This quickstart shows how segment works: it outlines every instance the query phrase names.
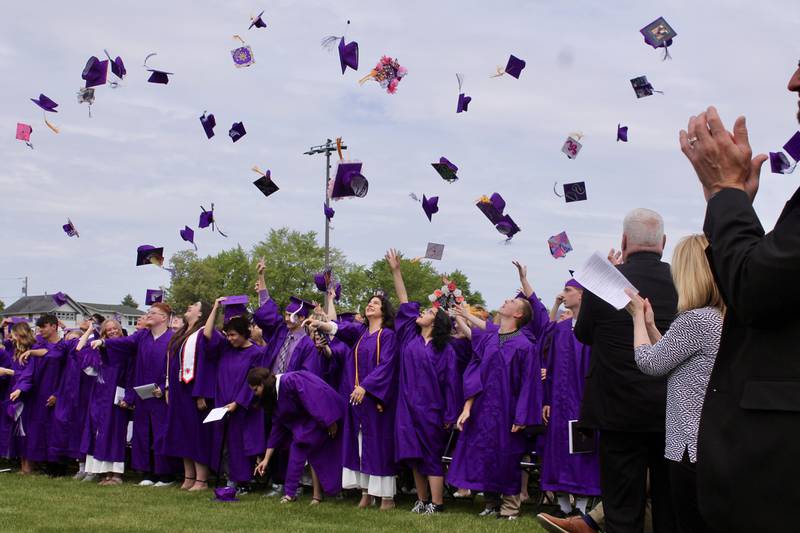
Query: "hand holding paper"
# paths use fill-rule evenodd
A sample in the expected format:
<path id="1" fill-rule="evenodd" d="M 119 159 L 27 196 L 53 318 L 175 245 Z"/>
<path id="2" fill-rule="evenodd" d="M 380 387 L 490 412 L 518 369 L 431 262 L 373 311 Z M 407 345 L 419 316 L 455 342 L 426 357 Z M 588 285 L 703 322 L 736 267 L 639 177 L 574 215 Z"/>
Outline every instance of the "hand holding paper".
<path id="1" fill-rule="evenodd" d="M 587 260 L 581 268 L 575 273 L 574 277 L 581 285 L 618 310 L 623 309 L 631 299 L 625 292 L 626 288 L 638 293 L 638 291 L 609 260 L 598 252 L 594 252 Z"/>

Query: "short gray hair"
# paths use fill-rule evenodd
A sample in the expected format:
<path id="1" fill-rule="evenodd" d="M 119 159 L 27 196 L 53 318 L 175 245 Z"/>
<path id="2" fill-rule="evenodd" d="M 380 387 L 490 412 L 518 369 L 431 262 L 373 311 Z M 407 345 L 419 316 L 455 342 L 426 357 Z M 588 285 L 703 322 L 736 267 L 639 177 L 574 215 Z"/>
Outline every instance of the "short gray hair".
<path id="1" fill-rule="evenodd" d="M 652 248 L 662 247 L 664 232 L 664 225 L 663 218 L 656 212 L 652 210 L 643 208 L 638 208 L 631 211 L 625 216 L 623 224 L 623 234 L 627 237 L 629 246 Z"/>

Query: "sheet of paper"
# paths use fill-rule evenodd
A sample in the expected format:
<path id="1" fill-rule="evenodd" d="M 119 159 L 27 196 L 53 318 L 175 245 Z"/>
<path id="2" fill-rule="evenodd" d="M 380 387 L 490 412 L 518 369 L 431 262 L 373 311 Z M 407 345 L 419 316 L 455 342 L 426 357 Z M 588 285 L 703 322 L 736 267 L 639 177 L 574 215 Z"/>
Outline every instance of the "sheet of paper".
<path id="1" fill-rule="evenodd" d="M 117 386 L 116 388 L 114 400 L 114 405 L 118 405 L 124 398 L 125 394 L 125 389 L 122 387 Z"/>
<path id="2" fill-rule="evenodd" d="M 97 370 L 93 367 L 89 366 L 85 368 L 84 367 L 83 371 L 87 376 L 96 377 L 98 374 Z"/>
<path id="3" fill-rule="evenodd" d="M 622 309 L 629 303 L 630 299 L 624 291 L 625 288 L 629 288 L 638 293 L 638 291 L 609 260 L 597 251 L 589 257 L 581 268 L 574 274 L 574 278 L 584 287 L 614 307 L 618 310 Z"/>
<path id="4" fill-rule="evenodd" d="M 215 422 L 223 419 L 228 412 L 226 407 L 213 408 L 206 417 L 203 422 L 204 424 L 206 423 Z"/>
<path id="5" fill-rule="evenodd" d="M 156 383 L 151 383 L 153 384 L 142 385 L 134 388 L 134 390 L 141 399 L 145 400 L 154 397 L 153 393 L 156 387 Z"/>

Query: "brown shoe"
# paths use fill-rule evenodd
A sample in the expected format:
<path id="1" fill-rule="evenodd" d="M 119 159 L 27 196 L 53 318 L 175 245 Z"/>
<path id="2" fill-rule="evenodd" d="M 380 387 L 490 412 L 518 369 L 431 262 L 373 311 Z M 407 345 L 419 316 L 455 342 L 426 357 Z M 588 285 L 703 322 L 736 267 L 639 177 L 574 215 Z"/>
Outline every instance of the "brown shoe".
<path id="1" fill-rule="evenodd" d="M 592 528 L 579 516 L 575 516 L 564 519 L 559 518 L 543 513 L 539 513 L 536 518 L 540 525 L 547 531 L 551 533 L 596 533 L 596 531 Z"/>

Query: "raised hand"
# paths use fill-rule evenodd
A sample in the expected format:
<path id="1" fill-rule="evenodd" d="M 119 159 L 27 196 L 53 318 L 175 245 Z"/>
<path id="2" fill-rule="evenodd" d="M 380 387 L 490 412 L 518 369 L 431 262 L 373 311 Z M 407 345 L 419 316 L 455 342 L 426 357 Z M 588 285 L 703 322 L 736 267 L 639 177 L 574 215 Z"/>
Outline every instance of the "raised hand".
<path id="1" fill-rule="evenodd" d="M 513 260 L 512 263 L 517 269 L 519 276 L 521 280 L 525 278 L 527 278 L 527 266 L 523 264 L 516 260 Z"/>
<path id="2" fill-rule="evenodd" d="M 399 270 L 400 268 L 400 261 L 398 253 L 395 249 L 389 249 L 386 253 L 385 258 L 389 266 L 392 271 Z"/>
<path id="3" fill-rule="evenodd" d="M 614 265 L 619 265 L 623 263 L 622 256 L 622 251 L 620 250 L 618 251 L 613 248 L 611 248 L 609 252 L 607 257 L 609 261 Z"/>
<path id="4" fill-rule="evenodd" d="M 265 271 L 266 268 L 265 263 L 265 258 L 262 256 L 259 260 L 257 264 L 257 272 L 259 275 L 263 275 Z"/>

